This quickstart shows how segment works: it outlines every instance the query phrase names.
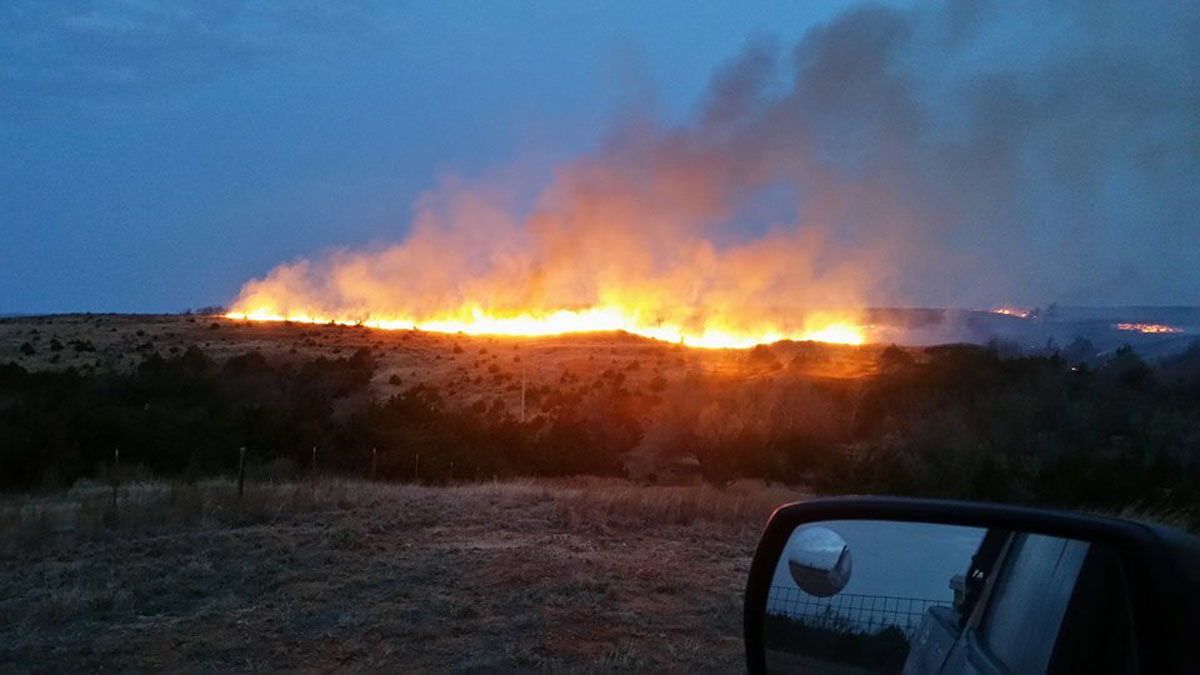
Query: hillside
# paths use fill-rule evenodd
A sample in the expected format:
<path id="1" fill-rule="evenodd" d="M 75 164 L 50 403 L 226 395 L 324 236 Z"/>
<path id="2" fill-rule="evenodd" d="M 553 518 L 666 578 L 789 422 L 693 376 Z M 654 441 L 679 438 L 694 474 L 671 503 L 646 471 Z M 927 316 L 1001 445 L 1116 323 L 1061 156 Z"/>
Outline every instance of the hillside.
<path id="1" fill-rule="evenodd" d="M 333 476 L 437 484 L 523 477 L 608 476 L 648 483 L 724 485 L 742 478 L 778 481 L 826 493 L 888 493 L 993 500 L 1061 506 L 1119 508 L 1135 502 L 1185 513 L 1195 523 L 1200 429 L 1200 347 L 1152 362 L 1130 345 L 1099 353 L 1086 345 L 1024 353 L 1005 343 L 900 348 L 784 342 L 742 350 L 695 350 L 622 334 L 581 334 L 538 339 L 482 337 L 339 326 L 248 322 L 196 316 L 68 316 L 12 318 L 0 321 L 0 434 L 7 446 L 0 458 L 0 489 L 62 491 L 83 480 L 205 479 L 234 473 L 244 447 L 249 480 L 263 482 Z"/>
<path id="2" fill-rule="evenodd" d="M 880 348 L 825 345 L 814 343 L 784 343 L 773 348 L 773 361 L 738 349 L 692 349 L 622 333 L 579 334 L 537 338 L 455 335 L 406 330 L 384 330 L 353 326 L 229 320 L 223 317 L 176 315 L 55 315 L 0 319 L 0 363 L 11 361 L 31 370 L 59 370 L 73 367 L 84 373 L 134 370 L 148 355 L 176 356 L 194 344 L 218 363 L 253 349 L 274 362 L 343 357 L 367 348 L 378 363 L 371 384 L 377 394 L 385 395 L 420 383 L 433 386 L 463 405 L 498 398 L 515 411 L 519 406 L 522 379 L 528 390 L 574 382 L 590 384 L 607 372 L 620 373 L 628 388 L 649 388 L 657 377 L 659 390 L 695 373 L 750 379 L 771 371 L 768 366 L 794 362 L 800 374 L 820 378 L 855 378 L 874 372 Z M 814 358 L 795 359 L 801 352 Z"/>

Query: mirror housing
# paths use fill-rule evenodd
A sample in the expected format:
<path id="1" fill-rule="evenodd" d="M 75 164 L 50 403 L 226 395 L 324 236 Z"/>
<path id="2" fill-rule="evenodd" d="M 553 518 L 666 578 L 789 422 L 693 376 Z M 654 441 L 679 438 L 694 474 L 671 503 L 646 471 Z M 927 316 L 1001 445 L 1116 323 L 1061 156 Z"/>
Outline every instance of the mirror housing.
<path id="1" fill-rule="evenodd" d="M 747 666 L 750 673 L 764 673 L 767 666 L 764 624 L 773 578 L 793 532 L 800 526 L 830 521 L 885 521 L 947 525 L 1022 532 L 1106 545 L 1119 559 L 1126 581 L 1136 645 L 1137 668 L 1142 672 L 1168 673 L 1200 671 L 1200 563 L 1200 539 L 1170 528 L 1131 521 L 1046 509 L 959 501 L 884 497 L 836 497 L 809 500 L 781 506 L 772 514 L 757 546 L 746 587 L 744 607 L 744 626 Z"/>

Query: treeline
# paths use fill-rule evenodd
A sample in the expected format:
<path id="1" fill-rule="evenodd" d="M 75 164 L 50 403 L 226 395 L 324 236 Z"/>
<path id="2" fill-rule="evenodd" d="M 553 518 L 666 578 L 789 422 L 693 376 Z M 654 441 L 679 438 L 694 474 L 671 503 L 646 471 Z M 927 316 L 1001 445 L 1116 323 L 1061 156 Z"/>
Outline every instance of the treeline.
<path id="1" fill-rule="evenodd" d="M 879 375 L 849 381 L 806 377 L 795 361 L 821 357 L 802 350 L 789 361 L 762 347 L 746 354 L 750 377 L 692 372 L 681 380 L 649 372 L 632 379 L 608 370 L 591 381 L 565 372 L 555 386 L 530 387 L 525 418 L 499 398 L 468 401 L 424 383 L 376 399 L 369 385 L 378 365 L 372 352 L 365 348 L 346 358 L 276 359 L 252 351 L 217 364 L 195 346 L 172 358 L 151 355 L 132 373 L 29 372 L 15 364 L 0 365 L 0 489 L 68 486 L 80 478 L 107 478 L 118 447 L 124 472 L 190 479 L 233 472 L 239 447 L 246 447 L 251 478 L 297 479 L 314 472 L 406 481 L 439 482 L 520 475 L 625 474 L 629 456 L 667 464 L 686 456 L 707 480 L 721 485 L 740 476 L 805 483 L 823 492 L 913 494 L 1071 506 L 1171 508 L 1200 517 L 1200 346 L 1152 369 L 1128 347 L 1096 363 L 1075 362 L 1058 354 L 1010 357 L 997 348 L 953 345 L 918 351 L 890 348 L 882 354 Z"/>
<path id="2" fill-rule="evenodd" d="M 881 374 L 863 380 L 831 383 L 794 382 L 782 377 L 773 382 L 750 385 L 717 384 L 692 389 L 691 402 L 676 401 L 674 417 L 663 422 L 685 430 L 665 443 L 668 452 L 688 447 L 699 455 L 707 477 L 750 475 L 807 483 L 821 492 L 919 495 L 1078 507 L 1119 508 L 1137 504 L 1156 510 L 1177 510 L 1200 525 L 1200 345 L 1153 369 L 1127 347 L 1095 365 L 1069 361 L 1058 355 L 1004 357 L 996 350 L 966 344 L 930 348 L 918 355 L 895 348 L 883 352 Z"/>
<path id="3" fill-rule="evenodd" d="M 376 365 L 366 352 L 343 359 L 317 359 L 302 364 L 272 365 L 259 352 L 248 352 L 217 365 L 195 345 L 176 357 L 148 356 L 132 374 L 109 373 L 84 376 L 71 369 L 63 371 L 28 372 L 13 363 L 0 367 L 0 483 L 6 488 L 69 485 L 79 478 L 108 478 L 116 448 L 126 471 L 165 476 L 201 477 L 229 471 L 241 445 L 253 448 L 252 457 L 261 462 L 280 459 L 296 461 L 301 446 L 324 445 L 346 433 L 333 414 L 333 402 L 364 390 Z"/>
<path id="4" fill-rule="evenodd" d="M 270 362 L 258 351 L 247 352 L 218 365 L 194 345 L 177 357 L 148 356 L 134 372 L 84 376 L 73 370 L 30 372 L 13 363 L 0 366 L 0 490 L 68 486 L 81 478 L 109 479 L 117 448 L 124 475 L 198 478 L 232 472 L 240 447 L 246 447 L 251 477 L 293 480 L 313 472 L 429 482 L 516 475 L 619 474 L 619 456 L 636 442 L 637 430 L 630 407 L 606 406 L 600 418 L 579 413 L 576 398 L 544 395 L 540 413 L 523 423 L 500 407 L 451 405 L 435 387 L 417 385 L 380 401 L 372 398 L 368 386 L 378 364 L 365 347 L 347 358 Z"/>

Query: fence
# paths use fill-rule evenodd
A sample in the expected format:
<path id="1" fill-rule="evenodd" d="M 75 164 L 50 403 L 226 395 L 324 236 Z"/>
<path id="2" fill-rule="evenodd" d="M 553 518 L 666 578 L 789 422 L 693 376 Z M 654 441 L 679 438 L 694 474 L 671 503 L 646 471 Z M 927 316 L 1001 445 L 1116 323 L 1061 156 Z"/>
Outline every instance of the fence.
<path id="1" fill-rule="evenodd" d="M 841 594 L 826 598 L 816 597 L 794 587 L 772 586 L 768 600 L 767 612 L 800 621 L 809 626 L 832 629 L 850 633 L 873 634 L 889 627 L 897 627 L 909 635 L 913 633 L 929 609 L 936 606 L 951 607 L 951 601 L 877 595 Z"/>

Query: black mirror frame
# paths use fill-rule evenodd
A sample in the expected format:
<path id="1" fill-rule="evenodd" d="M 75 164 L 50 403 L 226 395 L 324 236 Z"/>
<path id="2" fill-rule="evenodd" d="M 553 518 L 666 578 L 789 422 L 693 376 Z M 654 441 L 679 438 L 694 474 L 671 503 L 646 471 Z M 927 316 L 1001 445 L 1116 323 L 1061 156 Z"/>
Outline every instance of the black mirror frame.
<path id="1" fill-rule="evenodd" d="M 1173 529 L 1126 520 L 1054 510 L 985 503 L 893 497 L 834 497 L 809 500 L 783 505 L 772 514 L 763 533 L 753 559 L 747 583 L 744 604 L 744 632 L 748 672 L 765 673 L 763 622 L 772 575 L 792 531 L 798 526 L 813 522 L 839 520 L 883 520 L 1019 530 L 1044 535 L 1106 543 L 1119 555 L 1127 575 L 1141 671 L 1157 673 L 1200 672 L 1200 540 Z"/>

